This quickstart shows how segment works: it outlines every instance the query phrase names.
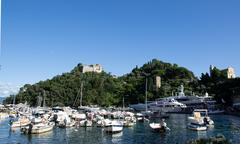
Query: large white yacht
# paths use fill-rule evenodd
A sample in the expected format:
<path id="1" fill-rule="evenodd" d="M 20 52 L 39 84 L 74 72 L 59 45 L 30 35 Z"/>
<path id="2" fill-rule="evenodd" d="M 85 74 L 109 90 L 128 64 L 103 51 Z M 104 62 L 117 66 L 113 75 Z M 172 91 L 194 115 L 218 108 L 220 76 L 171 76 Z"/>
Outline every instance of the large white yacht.
<path id="1" fill-rule="evenodd" d="M 178 112 L 182 110 L 184 108 L 186 108 L 186 105 L 182 103 L 181 103 L 176 100 L 172 98 L 160 98 L 158 99 L 154 102 L 149 104 L 149 110 L 154 111 L 169 112 Z"/>
<path id="2" fill-rule="evenodd" d="M 186 105 L 179 102 L 172 98 L 159 98 L 154 101 L 148 102 L 147 105 L 148 110 L 153 111 L 170 112 L 177 112 L 182 110 L 180 109 L 186 108 Z M 144 111 L 146 108 L 146 104 L 137 104 L 133 105 L 130 105 L 130 108 L 132 108 L 138 111 Z"/>
<path id="3" fill-rule="evenodd" d="M 216 102 L 213 97 L 208 95 L 206 92 L 204 96 L 194 96 L 196 95 L 190 96 L 185 96 L 184 89 L 183 85 L 181 85 L 180 91 L 178 95 L 177 96 L 173 96 L 169 97 L 172 98 L 176 100 L 181 103 L 185 104 L 187 107 L 187 111 L 193 111 L 195 109 L 206 109 L 210 112 L 208 113 L 211 114 L 223 113 L 224 111 L 217 108 L 217 106 Z"/>

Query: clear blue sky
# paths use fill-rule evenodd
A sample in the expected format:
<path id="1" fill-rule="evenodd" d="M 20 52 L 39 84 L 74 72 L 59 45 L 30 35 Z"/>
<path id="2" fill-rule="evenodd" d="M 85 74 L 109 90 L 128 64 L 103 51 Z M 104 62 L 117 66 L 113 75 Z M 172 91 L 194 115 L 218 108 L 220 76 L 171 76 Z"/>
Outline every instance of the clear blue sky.
<path id="1" fill-rule="evenodd" d="M 50 78 L 58 74 L 69 71 L 80 62 L 86 64 L 93 64 L 98 63 L 103 65 L 105 70 L 113 74 L 120 75 L 130 72 L 132 68 L 137 65 L 141 65 L 154 58 L 173 63 L 189 68 L 198 76 L 203 72 L 207 72 L 210 64 L 212 64 L 220 68 L 224 68 L 230 65 L 234 67 L 237 73 L 240 71 L 240 27 L 240 0 L 234 0 L 228 1 L 226 0 L 2 0 L 2 53 L 0 58 L 0 62 L 2 66 L 0 73 L 0 82 L 5 83 L 12 83 L 9 85 L 21 85 L 27 83 L 33 83 Z"/>

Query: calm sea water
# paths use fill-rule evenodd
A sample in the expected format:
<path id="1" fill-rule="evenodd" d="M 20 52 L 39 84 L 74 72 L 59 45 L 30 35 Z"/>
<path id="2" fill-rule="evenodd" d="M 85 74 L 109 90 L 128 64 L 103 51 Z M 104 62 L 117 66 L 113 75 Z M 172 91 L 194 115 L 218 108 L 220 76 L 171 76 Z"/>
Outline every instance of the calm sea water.
<path id="1" fill-rule="evenodd" d="M 119 144 L 159 144 L 157 143 L 166 144 L 183 144 L 192 139 L 201 138 L 206 138 L 211 136 L 215 136 L 220 133 L 222 134 L 233 143 L 236 144 L 240 143 L 240 118 L 232 116 L 224 115 L 217 115 L 211 116 L 215 123 L 214 127 L 204 132 L 199 132 L 193 131 L 186 129 L 187 121 L 187 115 L 179 114 L 172 114 L 169 119 L 165 119 L 171 131 L 161 134 L 152 132 L 148 124 L 149 123 L 137 123 L 134 127 L 130 128 L 124 128 L 123 132 L 118 134 L 112 134 L 114 135 L 107 134 L 100 128 L 95 127 L 91 128 L 72 128 L 64 129 L 56 128 L 52 131 L 44 134 L 36 135 L 27 135 L 21 134 L 18 129 L 15 132 L 9 131 L 8 120 L 2 121 L 0 123 L 0 143 L 10 143 L 8 144 L 16 143 L 27 144 L 25 143 L 36 144 L 75 144 L 110 144 L 114 143 Z M 155 119 L 154 121 L 160 121 Z"/>

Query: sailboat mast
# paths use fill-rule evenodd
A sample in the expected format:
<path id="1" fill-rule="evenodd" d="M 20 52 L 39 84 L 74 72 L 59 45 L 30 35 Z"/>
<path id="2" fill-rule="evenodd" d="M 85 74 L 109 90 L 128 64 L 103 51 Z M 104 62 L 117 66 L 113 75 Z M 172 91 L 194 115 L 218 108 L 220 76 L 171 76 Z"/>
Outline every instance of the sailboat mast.
<path id="1" fill-rule="evenodd" d="M 83 91 L 83 81 L 81 82 L 81 86 L 80 99 L 80 107 L 82 107 L 82 103 Z"/>
<path id="2" fill-rule="evenodd" d="M 46 104 L 45 101 L 45 97 L 46 93 L 47 92 L 43 91 L 43 106 L 44 108 Z"/>
<path id="3" fill-rule="evenodd" d="M 16 95 L 12 96 L 14 97 L 13 101 L 13 105 L 15 105 L 15 103 Z"/>
<path id="4" fill-rule="evenodd" d="M 145 107 L 146 113 L 148 111 L 147 102 L 147 93 L 148 95 L 147 90 L 147 85 L 148 81 L 146 76 L 145 90 Z"/>

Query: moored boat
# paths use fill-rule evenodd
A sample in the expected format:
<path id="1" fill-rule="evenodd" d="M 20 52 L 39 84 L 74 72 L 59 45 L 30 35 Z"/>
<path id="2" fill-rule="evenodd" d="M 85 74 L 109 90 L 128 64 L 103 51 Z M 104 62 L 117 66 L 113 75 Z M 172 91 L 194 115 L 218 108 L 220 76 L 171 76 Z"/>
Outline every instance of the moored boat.
<path id="1" fill-rule="evenodd" d="M 166 124 L 164 119 L 162 119 L 160 123 L 150 123 L 149 126 L 151 127 L 153 131 L 160 132 L 167 132 L 165 131 L 170 130 L 167 126 L 167 124 Z"/>
<path id="2" fill-rule="evenodd" d="M 31 122 L 28 118 L 24 117 L 23 117 L 19 118 L 19 119 L 15 121 L 11 119 L 10 122 L 11 129 L 12 128 L 14 128 L 26 126 L 30 124 Z"/>
<path id="3" fill-rule="evenodd" d="M 5 119 L 9 117 L 10 116 L 6 113 L 2 113 L 1 111 L 0 116 L 0 120 L 3 119 Z"/>
<path id="4" fill-rule="evenodd" d="M 45 122 L 40 118 L 33 118 L 32 121 L 31 125 L 30 123 L 29 126 L 22 128 L 21 127 L 21 132 L 25 133 L 26 134 L 39 134 L 51 131 L 53 129 L 54 123 Z"/>
<path id="5" fill-rule="evenodd" d="M 193 116 L 188 117 L 188 120 L 189 122 L 187 127 L 192 130 L 201 131 L 207 130 L 207 127 L 215 125 L 214 124 L 214 123 L 210 118 L 207 113 L 207 110 L 205 109 L 195 109 L 193 113 Z M 201 116 L 201 114 L 204 114 L 204 116 Z"/>
<path id="6" fill-rule="evenodd" d="M 123 123 L 122 122 L 113 120 L 113 121 L 110 122 L 110 123 L 106 125 L 104 130 L 107 132 L 112 133 L 117 133 L 122 131 L 123 129 Z"/>

